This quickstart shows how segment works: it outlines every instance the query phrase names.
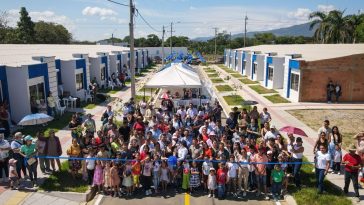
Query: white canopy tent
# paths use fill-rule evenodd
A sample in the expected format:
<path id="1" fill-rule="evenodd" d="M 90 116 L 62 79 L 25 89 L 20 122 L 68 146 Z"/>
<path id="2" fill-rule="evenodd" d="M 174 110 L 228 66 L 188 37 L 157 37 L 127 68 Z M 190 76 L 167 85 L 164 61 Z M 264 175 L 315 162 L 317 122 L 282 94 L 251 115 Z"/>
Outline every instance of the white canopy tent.
<path id="1" fill-rule="evenodd" d="M 165 68 L 158 72 L 145 84 L 145 88 L 202 88 L 202 84 L 198 74 L 189 66 L 185 64 L 181 63 L 171 63 L 171 65 Z"/>

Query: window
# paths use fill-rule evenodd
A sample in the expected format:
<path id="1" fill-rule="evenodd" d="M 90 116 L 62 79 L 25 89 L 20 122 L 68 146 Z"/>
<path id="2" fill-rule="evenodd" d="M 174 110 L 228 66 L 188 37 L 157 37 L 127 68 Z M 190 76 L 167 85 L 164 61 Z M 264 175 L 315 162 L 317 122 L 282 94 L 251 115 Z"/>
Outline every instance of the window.
<path id="1" fill-rule="evenodd" d="M 78 91 L 84 89 L 83 74 L 84 73 L 79 73 L 77 74 L 76 75 L 76 90 Z"/>
<path id="2" fill-rule="evenodd" d="M 106 70 L 105 65 L 102 65 L 101 70 L 101 80 L 105 80 L 105 74 Z"/>
<path id="3" fill-rule="evenodd" d="M 253 63 L 253 65 L 252 69 L 254 76 L 256 73 L 256 68 L 257 64 L 255 63 Z"/>
<path id="4" fill-rule="evenodd" d="M 273 78 L 273 67 L 269 66 L 268 69 L 268 80 L 271 80 L 272 82 Z"/>
<path id="5" fill-rule="evenodd" d="M 298 91 L 299 81 L 299 74 L 291 73 L 291 80 L 290 89 L 292 89 L 296 91 Z"/>
<path id="6" fill-rule="evenodd" d="M 44 83 L 40 83 L 33 85 L 29 86 L 29 89 L 30 99 L 34 98 L 36 100 L 41 100 L 41 99 L 45 100 Z"/>

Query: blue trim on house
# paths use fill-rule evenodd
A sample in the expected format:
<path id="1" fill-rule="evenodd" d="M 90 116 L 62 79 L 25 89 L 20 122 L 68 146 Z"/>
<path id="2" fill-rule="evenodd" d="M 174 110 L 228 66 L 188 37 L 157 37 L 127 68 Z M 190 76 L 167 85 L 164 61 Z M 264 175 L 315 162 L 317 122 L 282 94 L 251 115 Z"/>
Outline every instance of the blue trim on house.
<path id="1" fill-rule="evenodd" d="M 256 61 L 257 55 L 255 54 L 252 55 L 251 71 L 251 77 L 252 81 L 254 77 L 254 72 L 253 72 L 256 68 L 254 66 L 254 62 Z"/>
<path id="2" fill-rule="evenodd" d="M 291 71 L 294 70 L 298 70 L 300 69 L 300 65 L 299 61 L 290 59 L 289 61 L 288 72 L 287 90 L 286 97 L 288 98 L 290 97 L 290 93 L 291 87 L 290 89 L 291 79 Z"/>
<path id="3" fill-rule="evenodd" d="M 269 65 L 273 63 L 273 58 L 268 56 L 267 58 L 266 69 L 265 67 L 266 71 L 265 83 L 265 87 L 268 87 L 268 83 L 269 71 Z"/>
<path id="4" fill-rule="evenodd" d="M 122 64 L 121 59 L 122 54 L 121 56 L 121 54 L 117 54 L 117 59 L 119 62 L 119 67 L 117 69 L 118 72 L 122 71 L 121 70 L 122 65 L 120 64 Z"/>
<path id="5" fill-rule="evenodd" d="M 61 67 L 61 61 L 60 59 L 56 59 L 55 62 L 55 66 L 58 71 L 57 74 L 57 84 L 59 85 L 63 84 L 62 82 Z"/>
<path id="6" fill-rule="evenodd" d="M 81 69 L 82 67 L 83 71 L 83 77 L 84 89 L 86 90 L 88 89 L 87 80 L 87 74 L 86 63 L 86 59 L 77 59 L 76 62 L 76 69 Z"/>
<path id="7" fill-rule="evenodd" d="M 241 68 L 241 73 L 242 75 L 245 68 L 245 61 L 244 63 L 245 57 L 245 52 L 242 52 L 242 57 L 241 62 L 242 60 L 241 66 L 242 70 Z"/>
<path id="8" fill-rule="evenodd" d="M 131 56 L 130 52 L 128 52 L 128 60 L 127 58 L 128 62 L 129 65 L 128 66 L 130 70 L 131 64 L 130 60 Z"/>
<path id="9" fill-rule="evenodd" d="M 229 63 L 228 67 L 231 68 L 231 67 L 232 61 L 231 63 L 232 57 L 232 53 L 230 48 L 229 57 Z"/>
<path id="10" fill-rule="evenodd" d="M 224 49 L 223 61 L 225 65 L 226 63 L 226 49 Z"/>
<path id="11" fill-rule="evenodd" d="M 102 56 L 101 59 L 101 63 L 104 63 L 105 65 L 105 77 L 107 81 L 107 83 L 109 78 L 108 69 L 108 65 L 107 56 Z"/>
<path id="12" fill-rule="evenodd" d="M 236 68 L 238 60 L 238 53 L 239 52 L 235 51 L 234 61 L 235 61 L 233 70 L 236 70 Z"/>
<path id="13" fill-rule="evenodd" d="M 10 111 L 10 105 L 11 105 L 10 103 L 8 87 L 7 77 L 6 70 L 6 66 L 0 66 L 0 76 L 1 86 L 2 90 L 1 91 L 3 99 L 0 99 L 0 103 L 1 102 L 6 100 L 9 106 L 9 113 Z"/>
<path id="14" fill-rule="evenodd" d="M 44 63 L 40 64 L 28 65 L 28 73 L 29 79 L 30 79 L 43 76 L 44 78 L 45 96 L 46 99 L 50 91 L 49 78 L 48 69 L 48 65 L 47 63 Z M 48 114 L 51 114 L 50 109 L 48 109 Z M 41 61 L 43 61 L 42 59 L 41 57 Z M 46 103 L 48 104 L 47 100 Z"/>

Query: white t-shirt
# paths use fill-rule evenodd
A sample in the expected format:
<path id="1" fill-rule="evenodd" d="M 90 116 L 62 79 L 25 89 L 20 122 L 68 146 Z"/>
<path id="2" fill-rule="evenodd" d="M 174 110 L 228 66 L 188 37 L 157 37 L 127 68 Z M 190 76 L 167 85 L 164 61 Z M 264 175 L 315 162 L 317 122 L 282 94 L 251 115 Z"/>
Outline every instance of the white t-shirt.
<path id="1" fill-rule="evenodd" d="M 238 175 L 237 174 L 238 165 L 235 163 L 228 162 L 227 165 L 228 169 L 228 173 L 227 174 L 229 178 L 234 178 Z"/>
<path id="2" fill-rule="evenodd" d="M 266 112 L 268 113 L 261 112 L 263 113 L 260 113 L 261 124 L 264 124 L 265 122 L 269 122 L 268 121 L 271 117 L 270 113 Z"/>
<path id="3" fill-rule="evenodd" d="M 87 159 L 86 160 L 87 166 L 86 166 L 88 170 L 93 170 L 95 167 L 95 160 L 93 159 L 89 159 L 91 158 L 95 158 L 92 156 L 88 156 L 86 157 Z"/>
<path id="4" fill-rule="evenodd" d="M 271 139 L 273 139 L 271 138 L 276 139 L 278 134 L 280 133 L 276 131 L 275 132 L 269 131 L 265 134 L 264 139 L 266 140 Z"/>
<path id="5" fill-rule="evenodd" d="M 334 162 L 341 162 L 342 160 L 342 152 L 339 150 L 335 150 L 334 155 L 334 160 L 333 158 Z"/>
<path id="6" fill-rule="evenodd" d="M 331 159 L 330 154 L 328 152 L 324 154 L 320 151 L 319 151 L 317 152 L 316 153 L 316 168 L 321 169 L 326 169 L 327 164 Z"/>
<path id="7" fill-rule="evenodd" d="M 203 162 L 202 167 L 202 171 L 204 175 L 209 175 L 210 168 L 212 168 L 213 167 L 211 162 Z"/>
<path id="8" fill-rule="evenodd" d="M 6 140 L 2 140 L 4 141 L 0 142 L 0 147 L 1 149 L 5 149 L 10 148 L 10 145 L 8 141 Z M 2 151 L 0 151 L 0 159 L 4 159 L 8 157 L 9 157 L 9 150 L 4 151 L 6 150 Z"/>

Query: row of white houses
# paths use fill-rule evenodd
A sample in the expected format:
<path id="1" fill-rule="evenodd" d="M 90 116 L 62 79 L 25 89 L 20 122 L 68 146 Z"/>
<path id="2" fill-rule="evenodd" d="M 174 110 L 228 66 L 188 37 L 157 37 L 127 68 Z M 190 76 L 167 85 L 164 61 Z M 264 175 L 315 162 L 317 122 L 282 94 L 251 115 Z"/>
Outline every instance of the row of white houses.
<path id="1" fill-rule="evenodd" d="M 130 74 L 130 53 L 129 48 L 105 45 L 18 45 L 4 44 L 0 46 L 0 102 L 8 102 L 11 119 L 16 122 L 20 120 L 26 115 L 31 113 L 30 99 L 33 98 L 37 100 L 46 99 L 50 91 L 54 97 L 61 95 L 61 92 L 67 92 L 73 97 L 84 99 L 92 81 L 96 81 L 99 86 L 106 87 L 112 74 L 124 71 Z M 145 68 L 148 64 L 148 50 L 144 49 L 135 49 L 135 69 L 139 70 Z"/>
<path id="2" fill-rule="evenodd" d="M 348 102 L 362 102 L 364 99 L 364 93 L 362 89 L 364 84 L 358 77 L 364 77 L 363 66 L 364 44 L 298 44 L 294 45 L 265 45 L 249 47 L 237 49 L 224 49 L 224 65 L 236 71 L 254 81 L 258 81 L 264 87 L 277 90 L 281 96 L 288 99 L 293 102 L 325 102 L 327 97 L 326 86 L 329 81 L 340 84 L 342 88 L 342 93 L 341 100 Z"/>

